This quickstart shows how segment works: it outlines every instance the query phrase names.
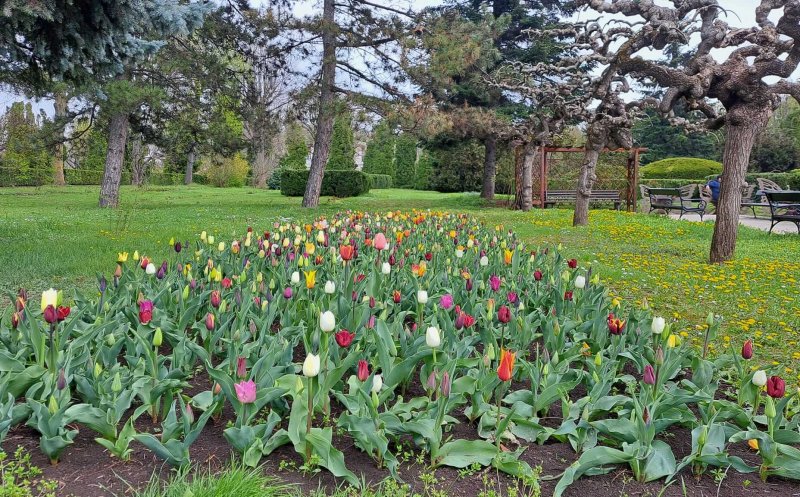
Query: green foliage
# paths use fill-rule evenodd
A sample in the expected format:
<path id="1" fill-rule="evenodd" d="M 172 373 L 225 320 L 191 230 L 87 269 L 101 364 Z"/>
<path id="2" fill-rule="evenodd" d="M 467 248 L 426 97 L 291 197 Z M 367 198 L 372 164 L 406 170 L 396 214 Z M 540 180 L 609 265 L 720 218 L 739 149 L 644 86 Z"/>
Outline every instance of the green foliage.
<path id="1" fill-rule="evenodd" d="M 81 168 L 77 169 L 65 169 L 65 180 L 68 185 L 99 185 L 102 179 L 103 173 L 103 169 L 92 169 Z M 130 184 L 131 180 L 130 172 L 123 170 L 121 182 L 123 184 Z"/>
<path id="2" fill-rule="evenodd" d="M 298 123 L 292 123 L 287 129 L 286 154 L 280 159 L 280 168 L 299 169 L 306 169 L 306 161 L 309 151 L 306 141 L 304 131 Z M 276 188 L 270 185 L 270 189 L 277 189 L 281 187 L 279 181 Z"/>
<path id="3" fill-rule="evenodd" d="M 352 125 L 352 113 L 348 110 L 338 113 L 334 122 L 327 165 L 327 170 L 344 170 L 355 169 L 355 164 L 354 157 L 355 153 L 354 136 Z"/>
<path id="4" fill-rule="evenodd" d="M 250 168 L 248 162 L 239 152 L 230 157 L 223 157 L 215 156 L 205 159 L 206 164 L 201 168 L 208 180 L 208 184 L 219 187 L 241 187 L 245 185 L 248 173 Z"/>
<path id="5" fill-rule="evenodd" d="M 481 186 L 484 155 L 484 146 L 476 140 L 468 140 L 440 146 L 433 151 L 434 162 L 433 173 L 431 181 L 431 188 L 439 192 L 479 191 Z"/>
<path id="6" fill-rule="evenodd" d="M 396 138 L 395 159 L 395 187 L 400 188 L 414 188 L 416 175 L 417 140 L 412 134 L 404 133 Z"/>
<path id="7" fill-rule="evenodd" d="M 794 170 L 782 173 L 747 173 L 744 180 L 751 185 L 756 185 L 758 178 L 768 179 L 775 182 L 783 189 L 800 190 L 800 169 Z M 705 178 L 705 182 L 715 177 L 715 175 L 711 175 Z"/>
<path id="8" fill-rule="evenodd" d="M 0 140 L 4 140 L 3 146 L 4 150 L 0 156 L 0 186 L 38 186 L 52 182 L 53 172 L 53 158 L 44 145 L 40 131 L 40 126 L 32 110 L 30 103 L 14 102 L 3 117 L 0 126 Z"/>
<path id="9" fill-rule="evenodd" d="M 788 171 L 800 167 L 800 105 L 795 99 L 787 99 L 776 110 L 771 119 L 767 128 L 757 139 L 750 157 L 749 169 L 754 172 L 779 172 Z"/>
<path id="10" fill-rule="evenodd" d="M 395 137 L 386 121 L 382 121 L 375 129 L 371 138 L 367 145 L 363 161 L 363 171 L 370 174 L 380 174 L 395 177 L 394 153 L 395 143 Z"/>
<path id="11" fill-rule="evenodd" d="M 367 174 L 370 180 L 370 189 L 385 189 L 392 188 L 393 184 L 393 180 L 392 176 L 385 174 Z"/>
<path id="12" fill-rule="evenodd" d="M 675 157 L 651 163 L 641 168 L 641 177 L 645 179 L 670 179 L 674 178 L 691 179 L 702 179 L 709 175 L 722 173 L 722 164 L 718 162 L 710 160 L 687 157 Z"/>
<path id="13" fill-rule="evenodd" d="M 264 475 L 261 470 L 248 468 L 239 465 L 235 465 L 218 473 L 213 474 L 207 471 L 195 472 L 182 471 L 171 478 L 169 482 L 165 484 L 160 478 L 154 477 L 145 489 L 136 493 L 134 497 L 217 497 L 226 496 L 249 497 L 289 497 L 293 495 L 292 489 Z"/>
<path id="14" fill-rule="evenodd" d="M 415 178 L 414 189 L 421 190 L 429 190 L 431 187 L 431 179 L 433 172 L 433 159 L 431 155 L 427 150 L 423 150 L 420 154 L 416 169 Z"/>
<path id="15" fill-rule="evenodd" d="M 30 461 L 30 454 L 24 452 L 23 447 L 18 447 L 11 458 L 6 452 L 0 450 L 0 474 L 2 478 L 0 482 L 0 496 L 7 497 L 55 497 L 59 482 L 41 478 L 42 471 L 37 467 L 32 465 Z"/>
<path id="16" fill-rule="evenodd" d="M 367 174 L 356 170 L 326 170 L 323 178 L 321 196 L 333 196 L 341 198 L 358 196 L 369 191 L 370 187 L 370 180 Z M 281 183 L 281 193 L 285 196 L 302 196 L 305 191 L 309 170 L 293 170 L 287 169 L 282 172 Z"/>
<path id="17" fill-rule="evenodd" d="M 690 132 L 681 127 L 671 124 L 668 119 L 660 116 L 654 111 L 648 109 L 644 118 L 636 121 L 632 130 L 634 139 L 637 146 L 645 147 L 649 150 L 641 156 L 641 163 L 644 165 L 667 158 L 678 156 L 718 160 L 720 156 L 722 137 L 720 132 L 703 133 L 699 132 Z"/>

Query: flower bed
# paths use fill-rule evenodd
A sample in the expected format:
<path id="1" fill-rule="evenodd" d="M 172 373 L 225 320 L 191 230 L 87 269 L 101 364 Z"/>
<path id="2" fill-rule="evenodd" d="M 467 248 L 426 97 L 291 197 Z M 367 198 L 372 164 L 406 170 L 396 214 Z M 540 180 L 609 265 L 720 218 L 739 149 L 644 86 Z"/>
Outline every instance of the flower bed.
<path id="1" fill-rule="evenodd" d="M 355 486 L 361 479 L 334 441 L 343 433 L 378 466 L 398 476 L 402 458 L 397 447 L 411 442 L 430 467 L 490 467 L 523 479 L 536 474 L 522 454 L 553 440 L 568 444 L 579 458 L 562 473 L 554 494 L 559 495 L 576 479 L 627 465 L 637 481 L 670 480 L 683 471 L 701 474 L 714 468 L 800 479 L 800 420 L 795 392 L 786 395 L 783 379 L 753 366 L 751 342 L 740 353 L 708 359 L 705 352 L 682 343 L 670 324 L 644 307 L 630 308 L 609 297 L 598 276 L 554 249 L 525 246 L 512 232 L 484 227 L 468 216 L 426 212 L 383 214 L 344 213 L 306 225 L 276 223 L 260 234 L 250 229 L 241 239 L 220 241 L 204 233 L 195 242 L 170 242 L 174 250 L 159 263 L 151 255 L 120 253 L 113 277 L 99 279 L 97 299 L 78 295 L 68 308 L 57 290 L 45 292 L 39 307 L 22 291 L 16 299 L 16 311 L 0 324 L 3 375 L 0 438 L 22 422 L 40 434 L 40 449 L 55 464 L 83 429 L 92 431 L 111 457 L 126 461 L 139 443 L 175 468 L 190 465 L 191 446 L 213 422 L 226 422 L 223 438 L 244 463 L 254 467 L 277 450 L 290 447 L 302 457 L 304 469 L 321 468 Z M 677 459 L 666 435 L 677 428 L 691 430 L 691 451 Z M 757 451 L 761 464 L 752 464 L 728 452 L 733 444 L 748 444 Z M 705 341 L 714 339 L 720 319 L 709 315 Z M 476 436 L 459 436 L 459 424 L 473 427 Z M 734 390 L 719 388 L 722 375 Z"/>

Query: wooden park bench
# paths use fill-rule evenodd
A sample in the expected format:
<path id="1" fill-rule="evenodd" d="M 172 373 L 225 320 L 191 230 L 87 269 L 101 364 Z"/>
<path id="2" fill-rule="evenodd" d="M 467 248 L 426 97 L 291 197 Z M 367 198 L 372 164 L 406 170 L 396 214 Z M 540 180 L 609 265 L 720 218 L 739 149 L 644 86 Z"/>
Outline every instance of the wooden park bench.
<path id="1" fill-rule="evenodd" d="M 623 201 L 618 190 L 592 190 L 589 198 L 590 202 L 613 202 L 615 210 L 620 210 Z M 577 190 L 547 190 L 544 205 L 546 207 L 554 205 L 557 203 L 568 202 L 574 202 L 577 198 Z"/>
<path id="2" fill-rule="evenodd" d="M 644 187 L 649 198 L 650 206 L 649 212 L 656 210 L 662 210 L 666 213 L 673 211 L 680 212 L 679 219 L 685 214 L 690 213 L 695 213 L 699 214 L 702 221 L 707 203 L 703 198 L 694 198 L 693 194 L 698 185 L 686 185 L 680 188 L 656 188 Z"/>
<path id="3" fill-rule="evenodd" d="M 798 233 L 800 233 L 800 191 L 774 191 L 768 190 L 763 192 L 767 198 L 770 209 L 771 221 L 770 234 L 774 226 L 779 223 L 786 221 L 794 223 L 798 229 Z"/>

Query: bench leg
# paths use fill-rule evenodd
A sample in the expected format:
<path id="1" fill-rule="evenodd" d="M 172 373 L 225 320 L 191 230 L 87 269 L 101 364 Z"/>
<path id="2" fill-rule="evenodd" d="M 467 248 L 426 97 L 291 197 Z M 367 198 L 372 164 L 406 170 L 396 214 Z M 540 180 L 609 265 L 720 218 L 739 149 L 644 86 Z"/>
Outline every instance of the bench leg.
<path id="1" fill-rule="evenodd" d="M 751 206 L 751 207 L 753 214 L 754 218 L 757 218 L 756 209 L 755 211 L 755 206 Z"/>

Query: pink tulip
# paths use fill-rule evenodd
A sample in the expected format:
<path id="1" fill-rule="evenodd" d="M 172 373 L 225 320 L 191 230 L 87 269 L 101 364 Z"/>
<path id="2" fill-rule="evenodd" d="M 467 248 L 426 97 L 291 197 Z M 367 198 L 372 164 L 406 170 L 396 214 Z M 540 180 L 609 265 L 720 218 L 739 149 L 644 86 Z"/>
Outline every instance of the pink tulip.
<path id="1" fill-rule="evenodd" d="M 252 379 L 247 381 L 243 381 L 239 383 L 234 384 L 235 389 L 237 397 L 240 402 L 244 404 L 250 404 L 255 402 L 256 396 L 256 384 Z"/>
<path id="2" fill-rule="evenodd" d="M 440 299 L 440 304 L 443 309 L 448 310 L 452 308 L 454 302 L 453 299 L 452 295 L 448 294 L 444 294 Z"/>
<path id="3" fill-rule="evenodd" d="M 498 291 L 500 287 L 501 282 L 500 278 L 496 275 L 492 275 L 489 280 L 490 286 L 493 292 L 494 291 Z"/>
<path id="4" fill-rule="evenodd" d="M 374 238 L 373 245 L 375 249 L 379 250 L 383 250 L 385 249 L 387 245 L 387 241 L 385 235 L 382 233 L 378 233 Z"/>

